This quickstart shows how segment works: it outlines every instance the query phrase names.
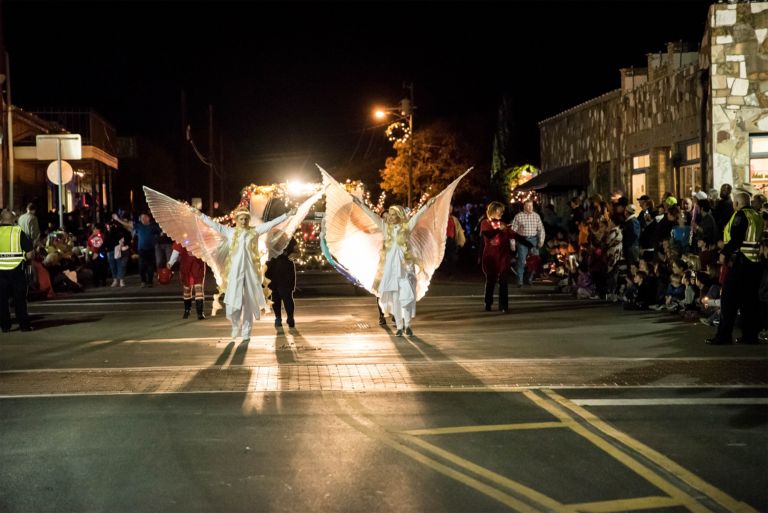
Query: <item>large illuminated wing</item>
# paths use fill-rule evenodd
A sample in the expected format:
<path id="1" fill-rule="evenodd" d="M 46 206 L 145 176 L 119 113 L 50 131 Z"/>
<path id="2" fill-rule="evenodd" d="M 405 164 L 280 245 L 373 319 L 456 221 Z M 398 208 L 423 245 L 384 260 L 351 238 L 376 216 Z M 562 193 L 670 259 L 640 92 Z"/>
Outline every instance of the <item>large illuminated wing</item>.
<path id="1" fill-rule="evenodd" d="M 188 251 L 208 264 L 213 271 L 218 285 L 222 284 L 221 272 L 224 268 L 229 245 L 226 237 L 207 225 L 187 206 L 163 194 L 144 186 L 147 202 L 153 215 L 163 231 L 175 241 L 185 247 Z"/>
<path id="2" fill-rule="evenodd" d="M 384 236 L 376 222 L 357 204 L 353 201 L 353 197 L 334 179 L 324 170 L 320 168 L 326 188 L 326 210 L 323 224 L 324 238 L 331 256 L 368 290 L 372 290 L 380 258 L 379 252 L 383 247 Z"/>
<path id="3" fill-rule="evenodd" d="M 264 236 L 259 239 L 260 243 L 263 242 L 268 254 L 269 259 L 277 257 L 284 251 L 291 239 L 295 231 L 308 214 L 312 206 L 321 198 L 324 192 L 320 191 L 315 194 L 303 202 L 297 209 L 297 213 L 293 216 L 288 218 L 268 231 Z"/>
<path id="4" fill-rule="evenodd" d="M 415 260 L 421 267 L 417 275 L 416 300 L 420 300 L 426 293 L 434 273 L 443 260 L 447 235 L 447 228 L 452 196 L 457 186 L 463 177 L 470 172 L 472 168 L 470 168 L 437 196 L 433 205 L 420 215 L 411 231 L 410 239 L 411 249 Z"/>

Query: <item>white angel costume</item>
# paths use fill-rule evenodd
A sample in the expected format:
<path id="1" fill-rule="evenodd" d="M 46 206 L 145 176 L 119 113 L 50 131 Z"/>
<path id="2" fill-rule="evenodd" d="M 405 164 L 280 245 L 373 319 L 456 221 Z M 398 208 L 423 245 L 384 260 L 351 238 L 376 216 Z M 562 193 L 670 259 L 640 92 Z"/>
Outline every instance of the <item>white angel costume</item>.
<path id="1" fill-rule="evenodd" d="M 361 202 L 352 196 L 320 167 L 326 186 L 326 209 L 323 227 L 325 240 L 330 252 L 338 263 L 346 268 L 365 288 L 378 297 L 381 308 L 395 316 L 398 329 L 409 326 L 411 318 L 415 317 L 415 305 L 425 294 L 434 273 L 444 256 L 448 219 L 452 195 L 459 182 L 471 169 L 462 175 L 437 196 L 433 204 L 422 208 L 409 220 L 401 224 L 389 225 Z"/>
<path id="2" fill-rule="evenodd" d="M 150 210 L 163 231 L 193 254 L 206 262 L 213 271 L 220 292 L 225 294 L 226 317 L 232 322 L 232 339 L 242 332 L 243 340 L 249 340 L 254 318 L 259 321 L 262 310 L 268 310 L 269 305 L 262 289 L 263 276 L 261 263 L 264 257 L 272 258 L 281 254 L 287 245 L 296 229 L 314 203 L 322 196 L 321 192 L 306 200 L 297 210 L 297 214 L 291 217 L 283 215 L 267 223 L 261 223 L 260 219 L 251 218 L 251 224 L 258 224 L 244 229 L 222 225 L 183 204 L 144 186 Z"/>

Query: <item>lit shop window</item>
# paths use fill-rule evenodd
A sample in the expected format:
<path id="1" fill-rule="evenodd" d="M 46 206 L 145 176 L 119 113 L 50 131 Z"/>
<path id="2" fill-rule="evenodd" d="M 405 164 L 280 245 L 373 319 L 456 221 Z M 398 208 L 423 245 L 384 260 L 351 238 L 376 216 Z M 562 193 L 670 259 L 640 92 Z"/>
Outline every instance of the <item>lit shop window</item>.
<path id="1" fill-rule="evenodd" d="M 759 189 L 764 189 L 768 184 L 768 135 L 756 135 L 750 137 L 750 182 Z"/>
<path id="2" fill-rule="evenodd" d="M 638 171 L 643 170 L 649 167 L 650 163 L 650 156 L 647 152 L 646 154 L 638 155 L 633 157 L 633 167 L 632 165 L 634 171 Z"/>
<path id="3" fill-rule="evenodd" d="M 693 161 L 700 160 L 700 143 L 695 143 L 693 144 L 688 144 L 686 147 L 686 151 L 685 155 L 686 157 L 686 161 L 689 162 Z"/>

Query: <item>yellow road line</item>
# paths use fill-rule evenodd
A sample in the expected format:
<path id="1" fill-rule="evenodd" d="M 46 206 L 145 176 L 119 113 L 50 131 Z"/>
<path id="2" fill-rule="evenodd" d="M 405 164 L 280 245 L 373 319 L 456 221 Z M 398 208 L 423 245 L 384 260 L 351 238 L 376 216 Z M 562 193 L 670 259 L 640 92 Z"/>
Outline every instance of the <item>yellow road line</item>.
<path id="1" fill-rule="evenodd" d="M 588 503 L 567 505 L 566 508 L 570 511 L 574 512 L 595 513 L 606 513 L 641 510 L 669 507 L 673 507 L 682 505 L 673 498 L 665 497 L 645 497 L 639 498 Z"/>
<path id="2" fill-rule="evenodd" d="M 694 513 L 705 513 L 711 511 L 700 503 L 672 484 L 642 464 L 576 422 L 571 417 L 548 400 L 540 397 L 532 391 L 523 392 L 532 401 L 564 422 L 568 422 L 571 429 L 578 434 L 582 436 L 645 479 L 666 493 L 675 500 L 677 504 L 682 504 Z"/>
<path id="3" fill-rule="evenodd" d="M 567 425 L 561 422 L 543 422 L 539 423 L 526 423 L 498 425 L 483 425 L 439 428 L 415 430 L 400 431 L 397 433 L 415 436 L 451 434 L 498 431 L 555 428 L 567 427 Z"/>
<path id="4" fill-rule="evenodd" d="M 338 418 L 359 432 L 396 450 L 440 473 L 479 491 L 521 513 L 539 513 L 537 509 L 499 490 L 461 473 L 393 440 L 374 431 L 362 424 L 345 412 L 337 403 L 331 392 L 322 391 L 322 397 L 325 403 L 334 413 Z"/>
<path id="5" fill-rule="evenodd" d="M 610 426 L 591 413 L 551 390 L 542 391 L 564 407 L 569 409 L 583 418 L 593 426 L 604 433 L 636 451 L 674 475 L 692 487 L 702 492 L 730 511 L 740 513 L 757 513 L 756 509 L 731 497 L 726 493 L 711 485 L 663 455 L 623 433 Z"/>
<path id="6" fill-rule="evenodd" d="M 559 502 L 539 492 L 464 459 L 418 438 L 393 429 L 385 423 L 378 420 L 358 400 L 355 393 L 346 393 L 347 403 L 371 421 L 395 436 L 408 441 L 478 475 L 488 480 L 501 485 L 522 495 L 529 498 L 547 508 L 557 511 L 565 511 L 565 506 Z"/>

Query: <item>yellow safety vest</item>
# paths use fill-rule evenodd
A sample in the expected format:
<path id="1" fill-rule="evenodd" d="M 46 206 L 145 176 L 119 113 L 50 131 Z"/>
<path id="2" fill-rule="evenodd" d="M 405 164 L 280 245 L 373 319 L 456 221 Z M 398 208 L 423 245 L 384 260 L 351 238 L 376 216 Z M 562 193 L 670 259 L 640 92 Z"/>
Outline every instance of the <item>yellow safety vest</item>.
<path id="1" fill-rule="evenodd" d="M 763 236 L 764 222 L 761 216 L 751 208 L 744 208 L 739 210 L 745 214 L 748 222 L 748 228 L 743 243 L 737 252 L 740 252 L 751 261 L 756 263 L 760 261 L 760 245 Z M 730 233 L 733 220 L 738 213 L 736 211 L 727 225 L 724 232 L 724 242 L 727 243 L 732 239 Z"/>
<path id="2" fill-rule="evenodd" d="M 21 235 L 22 231 L 19 226 L 0 226 L 0 270 L 11 270 L 16 268 L 24 259 L 24 253 L 21 247 Z"/>

